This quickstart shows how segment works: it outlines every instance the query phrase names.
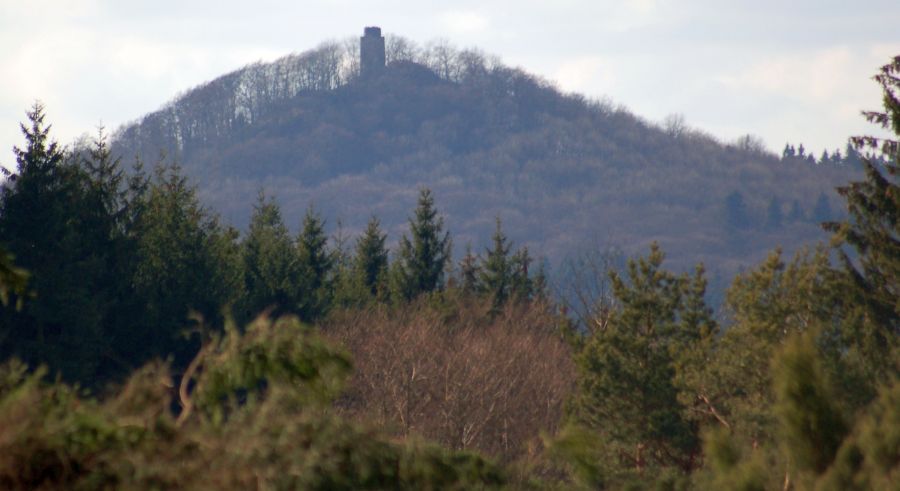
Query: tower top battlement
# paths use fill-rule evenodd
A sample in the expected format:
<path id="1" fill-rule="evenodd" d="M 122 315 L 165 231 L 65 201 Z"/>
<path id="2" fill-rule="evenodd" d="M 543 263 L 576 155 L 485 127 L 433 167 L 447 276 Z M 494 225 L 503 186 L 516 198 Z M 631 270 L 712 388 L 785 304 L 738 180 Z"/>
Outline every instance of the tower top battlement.
<path id="1" fill-rule="evenodd" d="M 381 33 L 380 27 L 374 26 L 366 26 L 364 29 L 364 35 L 360 39 L 360 76 L 364 79 L 369 79 L 379 74 L 384 70 L 386 58 L 385 55 L 385 41 Z"/>

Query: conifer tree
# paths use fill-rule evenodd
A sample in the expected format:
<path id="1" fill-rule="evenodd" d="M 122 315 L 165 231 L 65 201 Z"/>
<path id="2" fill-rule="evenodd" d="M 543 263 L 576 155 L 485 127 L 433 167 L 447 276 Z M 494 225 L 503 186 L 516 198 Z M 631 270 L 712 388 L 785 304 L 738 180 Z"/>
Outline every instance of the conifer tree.
<path id="1" fill-rule="evenodd" d="M 471 244 L 467 244 L 465 254 L 459 264 L 459 286 L 465 294 L 473 294 L 477 292 L 478 286 L 478 279 L 480 273 L 477 256 L 472 251 Z"/>
<path id="2" fill-rule="evenodd" d="M 145 310 L 140 329 L 136 329 L 133 338 L 143 357 L 160 356 L 173 352 L 177 366 L 183 364 L 195 353 L 195 346 L 180 339 L 186 328 L 191 325 L 189 317 L 192 312 L 213 323 L 220 317 L 224 308 L 233 304 L 239 295 L 242 278 L 240 274 L 240 253 L 237 230 L 220 226 L 217 218 L 200 205 L 195 188 L 190 186 L 176 164 L 158 166 L 143 199 L 142 210 L 134 227 L 137 243 L 135 275 L 133 279 L 137 294 L 145 304 Z"/>
<path id="3" fill-rule="evenodd" d="M 838 192 L 846 201 L 848 218 L 842 221 L 822 224 L 826 229 L 834 233 L 834 241 L 840 246 L 848 246 L 855 251 L 856 258 L 852 260 L 850 254 L 842 249 L 838 250 L 851 282 L 846 294 L 858 308 L 854 318 L 862 319 L 848 335 L 864 350 L 873 370 L 883 376 L 897 371 L 893 363 L 886 358 L 897 346 L 900 333 L 900 305 L 897 301 L 897 293 L 900 289 L 900 194 L 897 178 L 900 171 L 900 80 L 897 76 L 900 71 L 900 55 L 882 68 L 874 78 L 881 85 L 885 110 L 864 113 L 869 121 L 879 125 L 893 134 L 895 138 L 856 137 L 851 140 L 861 149 L 867 147 L 879 149 L 885 157 L 880 164 L 869 158 L 861 158 L 866 179 L 838 188 Z"/>
<path id="4" fill-rule="evenodd" d="M 311 206 L 306 212 L 299 235 L 296 241 L 296 251 L 299 271 L 299 300 L 297 309 L 302 320 L 309 322 L 316 320 L 327 311 L 330 306 L 333 296 L 333 289 L 332 274 L 335 261 L 333 256 L 327 249 L 327 237 L 324 230 L 325 223 L 316 211 Z"/>
<path id="5" fill-rule="evenodd" d="M 845 420 L 833 394 L 818 355 L 812 333 L 805 333 L 790 340 L 776 359 L 774 370 L 774 387 L 776 398 L 775 412 L 779 420 L 781 432 L 779 436 L 783 441 L 790 457 L 791 464 L 799 471 L 806 471 L 818 474 L 824 472 L 831 464 L 848 430 Z"/>
<path id="6" fill-rule="evenodd" d="M 500 218 L 498 216 L 495 223 L 495 231 L 492 237 L 493 247 L 485 251 L 485 257 L 479 268 L 479 286 L 482 292 L 490 298 L 495 308 L 499 307 L 509 298 L 512 286 L 512 264 L 510 256 L 511 245 L 503 232 Z"/>
<path id="7" fill-rule="evenodd" d="M 701 268 L 693 280 L 662 270 L 663 253 L 654 243 L 648 257 L 628 262 L 627 279 L 616 273 L 610 273 L 614 294 L 621 307 L 611 315 L 605 329 L 595 332 L 587 341 L 577 360 L 580 374 L 579 384 L 572 415 L 576 424 L 595 434 L 610 462 L 596 464 L 609 466 L 607 473 L 618 476 L 652 474 L 666 468 L 689 472 L 699 464 L 700 444 L 698 425 L 684 402 L 696 400 L 700 366 L 709 355 L 689 348 L 708 346 L 717 333 L 710 312 L 703 301 L 705 282 Z"/>
<path id="8" fill-rule="evenodd" d="M 517 302 L 528 301 L 539 293 L 536 287 L 535 278 L 531 278 L 530 269 L 533 261 L 528 251 L 528 247 L 522 247 L 514 253 L 510 259 L 511 278 L 510 297 Z M 544 281 L 540 276 L 544 273 L 540 270 L 538 276 L 540 283 Z"/>
<path id="9" fill-rule="evenodd" d="M 380 228 L 380 222 L 375 216 L 371 217 L 363 234 L 356 242 L 356 254 L 354 258 L 354 266 L 355 274 L 361 284 L 373 298 L 377 297 L 386 278 L 388 263 L 388 253 L 385 247 L 386 235 Z"/>
<path id="10" fill-rule="evenodd" d="M 18 167 L 0 195 L 0 247 L 5 247 L 15 258 L 17 267 L 27 270 L 31 276 L 29 287 L 35 296 L 19 313 L 8 309 L 0 313 L 0 354 L 18 356 L 31 363 L 44 363 L 70 380 L 90 380 L 95 377 L 109 346 L 102 328 L 109 314 L 108 275 L 109 264 L 104 253 L 106 231 L 99 228 L 100 223 L 106 222 L 103 209 L 90 198 L 88 177 L 50 136 L 43 105 L 36 103 L 28 113 L 28 125 L 20 125 L 26 145 L 14 148 Z"/>
<path id="11" fill-rule="evenodd" d="M 299 263 L 290 234 L 282 219 L 280 208 L 274 200 L 266 197 L 264 193 L 260 192 L 252 214 L 248 233 L 242 244 L 244 279 L 244 297 L 241 303 L 241 315 L 244 321 L 250 320 L 268 308 L 272 308 L 271 316 L 276 317 L 288 312 L 293 312 L 299 300 L 298 292 Z"/>
<path id="12" fill-rule="evenodd" d="M 409 219 L 410 227 L 410 237 L 405 235 L 401 238 L 393 281 L 393 288 L 400 297 L 409 300 L 421 294 L 434 291 L 443 287 L 444 279 L 444 271 L 450 261 L 451 247 L 449 232 L 444 232 L 444 218 L 439 216 L 434 204 L 434 199 L 430 190 L 426 188 L 421 190 L 414 216 Z"/>

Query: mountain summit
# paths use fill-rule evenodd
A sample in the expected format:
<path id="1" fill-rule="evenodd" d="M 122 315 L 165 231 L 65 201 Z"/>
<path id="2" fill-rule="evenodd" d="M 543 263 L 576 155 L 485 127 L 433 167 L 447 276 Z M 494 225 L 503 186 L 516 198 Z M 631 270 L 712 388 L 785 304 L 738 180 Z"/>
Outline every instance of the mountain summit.
<path id="1" fill-rule="evenodd" d="M 838 210 L 834 187 L 850 180 L 859 170 L 848 166 L 812 164 L 775 157 L 749 137 L 728 145 L 689 127 L 676 117 L 663 125 L 653 124 L 612 103 L 560 92 L 553 84 L 474 50 L 458 50 L 440 42 L 422 46 L 400 37 L 382 37 L 380 27 L 367 27 L 359 41 L 333 42 L 271 62 L 252 64 L 196 87 L 161 108 L 119 129 L 114 136 L 114 150 L 152 162 L 161 152 L 178 161 L 199 186 L 202 199 L 238 227 L 245 225 L 260 188 L 276 196 L 290 224 L 297 224 L 310 203 L 350 233 L 359 231 L 373 213 L 383 221 L 392 241 L 399 238 L 420 187 L 432 188 L 457 245 L 484 245 L 498 215 L 512 239 L 553 261 L 601 246 L 616 246 L 630 252 L 657 240 L 675 263 L 685 266 L 703 259 L 707 266 L 728 273 L 756 261 L 777 244 L 789 249 L 824 237 L 816 223 Z"/>

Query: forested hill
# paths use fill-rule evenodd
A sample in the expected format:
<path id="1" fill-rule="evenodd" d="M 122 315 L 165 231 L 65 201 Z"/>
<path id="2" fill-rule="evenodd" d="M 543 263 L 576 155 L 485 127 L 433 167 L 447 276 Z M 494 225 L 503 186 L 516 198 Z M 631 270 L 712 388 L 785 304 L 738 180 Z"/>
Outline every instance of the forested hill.
<path id="1" fill-rule="evenodd" d="M 310 203 L 322 212 L 333 229 L 340 220 L 345 235 L 354 235 L 374 213 L 383 221 L 391 243 L 402 233 L 420 187 L 431 188 L 452 232 L 457 256 L 468 241 L 479 251 L 499 216 L 512 240 L 554 261 L 600 246 L 616 246 L 630 252 L 658 240 L 676 266 L 703 260 L 709 268 L 727 273 L 756 261 L 778 244 L 788 249 L 825 237 L 816 223 L 841 211 L 834 189 L 859 174 L 848 165 L 815 165 L 766 153 L 750 136 L 728 145 L 692 129 L 676 118 L 663 125 L 651 124 L 621 107 L 560 92 L 550 83 L 472 51 L 458 51 L 441 44 L 421 48 L 401 38 L 388 38 L 386 71 L 378 78 L 360 79 L 355 43 L 333 43 L 271 63 L 250 65 L 191 90 L 159 110 L 117 130 L 113 149 L 128 158 L 137 153 L 145 163 L 153 163 L 162 151 L 179 162 L 198 185 L 201 198 L 233 225 L 245 227 L 260 188 L 278 198 L 288 223 L 295 228 Z"/>

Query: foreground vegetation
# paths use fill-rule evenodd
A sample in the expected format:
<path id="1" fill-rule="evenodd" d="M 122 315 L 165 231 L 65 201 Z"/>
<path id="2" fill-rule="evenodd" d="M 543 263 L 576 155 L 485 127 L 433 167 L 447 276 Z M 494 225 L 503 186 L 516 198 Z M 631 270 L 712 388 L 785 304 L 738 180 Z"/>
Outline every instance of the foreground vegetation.
<path id="1" fill-rule="evenodd" d="M 273 199 L 260 195 L 248 233 L 241 235 L 199 205 L 196 194 L 174 165 L 160 165 L 150 179 L 140 172 L 126 177 L 99 136 L 91 152 L 65 152 L 50 140 L 40 105 L 31 110 L 17 167 L 0 196 L 0 286 L 0 349 L 7 360 L 0 368 L 0 487 L 12 489 L 474 489 L 494 487 L 620 489 L 896 489 L 900 470 L 900 303 L 900 242 L 898 238 L 900 149 L 896 140 L 856 139 L 859 145 L 877 146 L 887 160 L 863 163 L 867 178 L 841 188 L 849 219 L 825 224 L 834 241 L 787 258 L 779 251 L 734 279 L 722 313 L 707 306 L 704 268 L 686 274 L 667 271 L 660 246 L 597 279 L 596 288 L 581 291 L 586 310 L 576 315 L 552 299 L 526 248 L 514 251 L 497 220 L 490 248 L 451 264 L 451 240 L 429 190 L 422 190 L 407 233 L 391 255 L 376 217 L 351 248 L 340 234 L 329 241 L 322 218 L 310 207 L 297 237 L 290 236 Z M 900 56 L 875 77 L 884 89 L 885 113 L 868 113 L 868 118 L 900 136 Z"/>

